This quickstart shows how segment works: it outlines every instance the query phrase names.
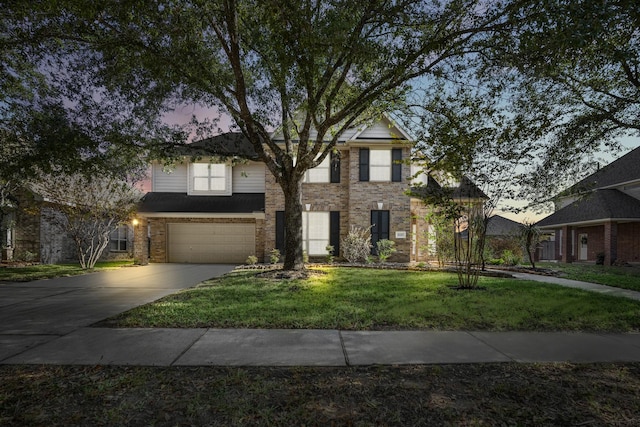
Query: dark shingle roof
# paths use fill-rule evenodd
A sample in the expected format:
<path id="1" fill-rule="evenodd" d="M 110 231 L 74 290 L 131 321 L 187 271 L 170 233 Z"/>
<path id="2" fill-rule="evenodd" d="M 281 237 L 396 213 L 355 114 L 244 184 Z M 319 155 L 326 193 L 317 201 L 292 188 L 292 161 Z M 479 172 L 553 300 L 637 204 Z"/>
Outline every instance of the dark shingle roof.
<path id="1" fill-rule="evenodd" d="M 487 236 L 513 236 L 518 235 L 522 227 L 522 224 L 499 215 L 495 215 L 490 217 L 488 221 L 486 233 Z"/>
<path id="2" fill-rule="evenodd" d="M 177 150 L 179 154 L 189 156 L 202 156 L 215 155 L 227 157 L 239 157 L 251 160 L 258 160 L 259 158 L 251 142 L 241 132 L 230 132 L 181 146 Z"/>
<path id="3" fill-rule="evenodd" d="M 439 197 L 445 195 L 454 199 L 461 198 L 481 198 L 486 199 L 488 198 L 484 192 L 472 181 L 464 175 L 459 185 L 455 188 L 443 188 L 430 173 L 427 177 L 427 184 L 419 186 L 413 187 L 410 190 L 410 196 L 421 198 L 430 197 Z"/>
<path id="4" fill-rule="evenodd" d="M 589 221 L 611 219 L 636 219 L 640 220 L 640 201 L 620 191 L 611 189 L 593 191 L 578 200 L 548 216 L 537 223 L 538 227 L 548 227 L 557 225 L 577 223 Z"/>
<path id="5" fill-rule="evenodd" d="M 588 191 L 600 188 L 613 186 L 622 183 L 635 180 L 640 180 L 640 147 L 638 147 L 587 177 L 577 183 L 561 193 L 561 195 L 566 195 Z"/>
<path id="6" fill-rule="evenodd" d="M 162 212 L 171 213 L 245 213 L 260 212 L 264 211 L 265 205 L 265 197 L 264 193 L 235 193 L 230 196 L 189 196 L 185 193 L 153 192 L 149 192 L 143 198 L 137 210 L 141 213 L 158 213 Z"/>

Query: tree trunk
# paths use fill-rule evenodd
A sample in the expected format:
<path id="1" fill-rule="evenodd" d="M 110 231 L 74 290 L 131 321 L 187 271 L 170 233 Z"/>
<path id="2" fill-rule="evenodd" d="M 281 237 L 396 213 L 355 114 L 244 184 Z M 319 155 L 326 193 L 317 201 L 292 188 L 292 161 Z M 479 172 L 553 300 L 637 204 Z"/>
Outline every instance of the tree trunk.
<path id="1" fill-rule="evenodd" d="M 285 203 L 284 223 L 285 245 L 284 263 L 283 270 L 304 270 L 302 242 L 303 244 L 302 233 L 302 215 L 301 192 L 301 179 L 295 183 L 291 183 L 286 186 L 282 186 L 284 195 Z"/>

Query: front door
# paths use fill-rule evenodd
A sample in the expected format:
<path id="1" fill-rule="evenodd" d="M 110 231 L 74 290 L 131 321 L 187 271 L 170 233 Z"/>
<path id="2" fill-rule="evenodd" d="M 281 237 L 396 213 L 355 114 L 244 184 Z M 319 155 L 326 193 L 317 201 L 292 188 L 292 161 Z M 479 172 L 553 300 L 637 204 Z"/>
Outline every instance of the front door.
<path id="1" fill-rule="evenodd" d="M 578 237 L 578 249 L 579 247 L 578 259 L 583 261 L 587 260 L 588 256 L 588 238 L 586 233 L 584 234 L 579 234 Z"/>
<path id="2" fill-rule="evenodd" d="M 377 241 L 385 239 L 389 239 L 389 210 L 371 210 L 371 234 L 372 254 L 377 256 Z"/>

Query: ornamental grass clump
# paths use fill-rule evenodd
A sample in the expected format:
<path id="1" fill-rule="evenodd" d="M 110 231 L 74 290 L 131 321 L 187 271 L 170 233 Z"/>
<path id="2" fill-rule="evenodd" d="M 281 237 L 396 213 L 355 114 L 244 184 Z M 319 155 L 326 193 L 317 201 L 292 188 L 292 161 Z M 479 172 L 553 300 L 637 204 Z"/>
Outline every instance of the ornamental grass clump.
<path id="1" fill-rule="evenodd" d="M 366 263 L 372 249 L 370 230 L 367 228 L 352 226 L 348 234 L 341 242 L 343 255 L 345 259 L 351 263 L 356 263 L 361 261 Z"/>

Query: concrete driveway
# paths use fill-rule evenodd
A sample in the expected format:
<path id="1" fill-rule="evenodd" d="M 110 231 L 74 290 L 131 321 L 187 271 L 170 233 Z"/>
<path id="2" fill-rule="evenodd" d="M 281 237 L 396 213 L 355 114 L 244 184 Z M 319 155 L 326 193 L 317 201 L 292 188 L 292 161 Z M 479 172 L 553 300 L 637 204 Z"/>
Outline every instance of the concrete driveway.
<path id="1" fill-rule="evenodd" d="M 217 277 L 233 269 L 233 265 L 167 264 L 152 264 L 93 273 L 79 276 L 42 280 L 25 283 L 0 284 L 0 360 L 25 349 L 51 340 L 114 315 L 192 286 L 210 278 Z"/>

